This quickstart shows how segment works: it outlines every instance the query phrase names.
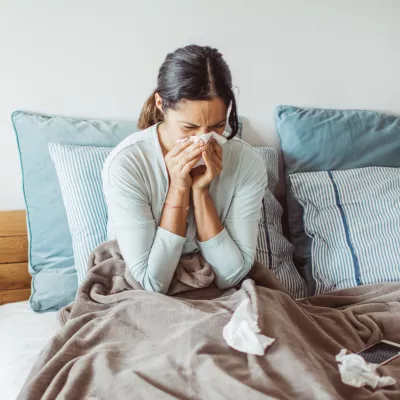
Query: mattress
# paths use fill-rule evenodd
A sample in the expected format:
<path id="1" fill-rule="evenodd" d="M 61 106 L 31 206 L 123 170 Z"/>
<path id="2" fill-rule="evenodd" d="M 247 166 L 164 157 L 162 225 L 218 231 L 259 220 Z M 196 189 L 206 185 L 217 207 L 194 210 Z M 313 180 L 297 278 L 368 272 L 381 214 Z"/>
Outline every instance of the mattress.
<path id="1" fill-rule="evenodd" d="M 22 387 L 35 361 L 37 356 L 49 340 L 56 332 L 60 326 L 56 316 L 56 312 L 52 312 L 41 314 L 34 313 L 29 305 L 28 301 L 0 305 L 0 397 L 3 400 L 14 400 Z"/>

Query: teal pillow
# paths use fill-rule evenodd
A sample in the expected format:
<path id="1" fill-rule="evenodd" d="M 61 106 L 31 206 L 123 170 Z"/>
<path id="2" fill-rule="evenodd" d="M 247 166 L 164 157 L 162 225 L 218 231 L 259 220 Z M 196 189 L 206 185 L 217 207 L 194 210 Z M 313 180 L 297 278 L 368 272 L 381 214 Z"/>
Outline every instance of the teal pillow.
<path id="1" fill-rule="evenodd" d="M 50 156 L 48 148 L 48 142 L 84 145 L 107 146 L 113 147 L 131 133 L 137 130 L 136 122 L 125 122 L 77 119 L 64 117 L 51 117 L 16 111 L 12 116 L 19 149 L 23 181 L 23 187 L 26 205 L 29 243 L 29 271 L 32 276 L 32 292 L 30 300 L 31 307 L 36 311 L 57 310 L 74 300 L 77 287 L 77 275 L 75 270 L 72 243 L 65 210 L 55 168 Z"/>
<path id="2" fill-rule="evenodd" d="M 276 127 L 281 143 L 286 179 L 290 174 L 336 170 L 343 170 L 374 166 L 383 167 L 400 167 L 400 118 L 371 111 L 318 109 L 303 109 L 291 106 L 278 106 L 275 110 Z M 311 240 L 305 233 L 303 223 L 303 209 L 289 191 L 287 198 L 289 225 L 291 236 L 295 249 L 294 254 L 296 264 L 306 277 L 310 277 L 311 249 Z"/>

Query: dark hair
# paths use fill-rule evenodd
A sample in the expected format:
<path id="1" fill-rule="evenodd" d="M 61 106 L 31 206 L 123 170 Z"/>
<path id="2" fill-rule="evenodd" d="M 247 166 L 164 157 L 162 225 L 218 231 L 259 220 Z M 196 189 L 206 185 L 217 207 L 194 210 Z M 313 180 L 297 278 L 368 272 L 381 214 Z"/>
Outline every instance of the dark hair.
<path id="1" fill-rule="evenodd" d="M 229 67 L 218 50 L 207 46 L 190 45 L 176 50 L 172 53 L 168 54 L 159 71 L 156 89 L 147 100 L 144 105 L 138 123 L 139 129 L 145 129 L 163 120 L 163 115 L 155 105 L 155 93 L 159 93 L 162 99 L 163 111 L 169 108 L 175 109 L 181 100 L 209 100 L 215 97 L 220 97 L 227 107 L 232 101 L 232 108 L 228 123 L 232 129 L 229 139 L 237 134 L 239 127 L 235 97 L 232 88 L 232 77 Z"/>

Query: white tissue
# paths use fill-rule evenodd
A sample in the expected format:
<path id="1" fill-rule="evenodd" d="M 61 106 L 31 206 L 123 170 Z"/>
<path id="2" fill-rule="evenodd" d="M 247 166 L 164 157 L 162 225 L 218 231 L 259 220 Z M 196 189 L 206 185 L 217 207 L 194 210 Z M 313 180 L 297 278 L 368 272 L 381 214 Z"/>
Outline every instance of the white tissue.
<path id="1" fill-rule="evenodd" d="M 272 344 L 276 340 L 261 334 L 258 324 L 257 317 L 254 313 L 249 299 L 247 298 L 239 305 L 233 314 L 230 321 L 223 329 L 223 336 L 227 344 L 231 347 L 241 352 L 262 356 L 264 353 L 266 348 Z"/>
<path id="2" fill-rule="evenodd" d="M 359 388 L 368 385 L 373 388 L 389 386 L 395 384 L 396 380 L 390 376 L 382 377 L 375 372 L 378 366 L 377 364 L 371 364 L 367 362 L 358 354 L 350 353 L 345 349 L 342 349 L 336 358 L 339 364 L 339 369 L 342 382 L 348 385 Z"/>
<path id="3" fill-rule="evenodd" d="M 195 143 L 198 143 L 201 139 L 205 145 L 211 138 L 215 138 L 216 142 L 221 146 L 227 142 L 227 139 L 223 136 L 220 135 L 215 132 L 209 132 L 211 133 L 204 134 L 197 136 L 191 136 L 187 138 L 176 141 L 179 142 L 184 142 L 188 140 L 190 140 Z M 195 168 L 205 164 L 203 158 L 201 158 L 198 163 L 197 162 L 193 168 Z"/>

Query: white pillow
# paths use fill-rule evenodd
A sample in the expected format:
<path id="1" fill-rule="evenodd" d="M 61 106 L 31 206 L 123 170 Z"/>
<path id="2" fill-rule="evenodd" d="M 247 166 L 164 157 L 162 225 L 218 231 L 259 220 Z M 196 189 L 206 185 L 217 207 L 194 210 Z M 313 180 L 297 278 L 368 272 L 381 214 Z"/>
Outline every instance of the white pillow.
<path id="1" fill-rule="evenodd" d="M 86 276 L 88 259 L 92 250 L 100 244 L 107 240 L 107 208 L 103 194 L 101 173 L 105 160 L 114 147 L 81 146 L 66 144 L 48 143 L 49 151 L 56 170 L 60 186 L 72 240 L 75 263 L 79 285 L 83 282 Z"/>

